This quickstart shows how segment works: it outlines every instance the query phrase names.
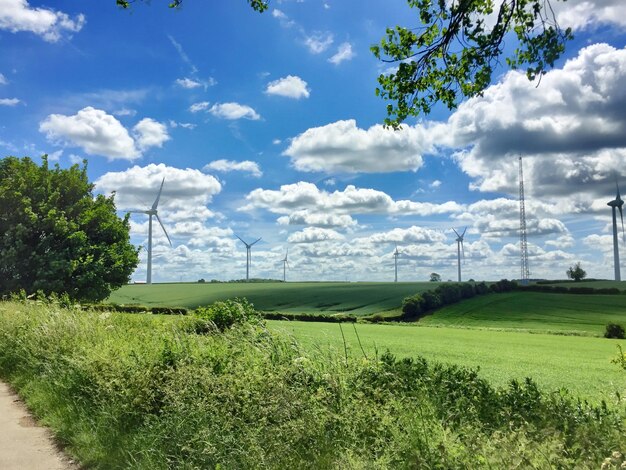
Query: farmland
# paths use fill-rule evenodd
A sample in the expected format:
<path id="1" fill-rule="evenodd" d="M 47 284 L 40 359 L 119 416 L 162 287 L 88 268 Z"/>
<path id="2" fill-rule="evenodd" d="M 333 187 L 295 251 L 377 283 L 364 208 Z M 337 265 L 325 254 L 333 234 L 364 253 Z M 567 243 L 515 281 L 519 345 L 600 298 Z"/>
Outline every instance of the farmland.
<path id="1" fill-rule="evenodd" d="M 358 283 L 285 283 L 275 282 L 273 283 L 183 283 L 140 285 L 127 285 L 112 293 L 108 301 L 119 304 L 140 304 L 150 306 L 179 306 L 193 308 L 220 300 L 236 297 L 245 297 L 259 309 L 265 311 L 292 313 L 348 313 L 361 316 L 399 309 L 403 298 L 434 287 L 432 283 L 372 283 L 368 282 Z"/>

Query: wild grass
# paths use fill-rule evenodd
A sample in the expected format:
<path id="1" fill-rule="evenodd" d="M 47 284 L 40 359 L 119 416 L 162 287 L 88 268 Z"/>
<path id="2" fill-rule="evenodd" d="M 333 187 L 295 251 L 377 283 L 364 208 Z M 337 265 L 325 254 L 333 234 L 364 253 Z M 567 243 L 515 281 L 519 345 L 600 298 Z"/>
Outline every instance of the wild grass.
<path id="1" fill-rule="evenodd" d="M 472 370 L 414 359 L 398 359 L 386 354 L 346 359 L 326 351 L 303 347 L 294 337 L 249 324 L 198 336 L 198 319 L 95 313 L 29 303 L 0 303 L 0 375 L 15 386 L 33 410 L 86 466 L 93 468 L 189 469 L 196 468 L 297 468 L 302 469 L 429 468 L 436 469 L 525 468 L 595 468 L 616 449 L 626 449 L 623 408 L 590 405 L 561 393 L 541 392 L 531 380 L 494 387 Z"/>
<path id="2" fill-rule="evenodd" d="M 361 316 L 395 310 L 399 312 L 403 298 L 435 287 L 435 283 L 375 283 L 371 282 L 355 283 L 328 282 L 312 283 L 280 283 L 182 283 L 139 285 L 127 285 L 112 293 L 108 301 L 119 304 L 134 304 L 166 306 L 179 306 L 193 308 L 219 301 L 239 297 L 246 297 L 259 310 L 271 312 L 300 313 L 345 313 Z"/>

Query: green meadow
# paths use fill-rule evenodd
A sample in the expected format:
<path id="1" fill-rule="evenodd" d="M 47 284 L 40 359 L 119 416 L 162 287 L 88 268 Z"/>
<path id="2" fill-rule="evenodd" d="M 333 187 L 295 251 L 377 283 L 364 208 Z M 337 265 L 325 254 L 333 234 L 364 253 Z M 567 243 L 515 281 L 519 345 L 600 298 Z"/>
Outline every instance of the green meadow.
<path id="1" fill-rule="evenodd" d="M 626 350 L 626 341 L 600 338 L 543 334 L 531 334 L 523 332 L 447 327 L 421 327 L 417 325 L 340 324 L 270 321 L 270 327 L 275 330 L 289 332 L 307 349 L 319 351 L 330 351 L 332 355 L 341 356 L 345 354 L 344 343 L 350 356 L 371 358 L 388 351 L 400 357 L 411 357 L 422 356 L 429 360 L 481 369 L 479 374 L 495 386 L 504 386 L 512 379 L 522 380 L 531 376 L 543 390 L 567 389 L 574 395 L 595 401 L 606 400 L 614 403 L 617 392 L 626 397 L 626 374 L 610 361 L 618 355 L 617 344 Z"/>
<path id="2" fill-rule="evenodd" d="M 119 304 L 139 304 L 149 306 L 178 306 L 192 308 L 235 297 L 245 297 L 259 310 L 271 312 L 300 313 L 348 313 L 361 316 L 398 310 L 404 297 L 433 288 L 435 284 L 426 282 L 408 283 L 382 283 L 368 282 L 350 283 L 332 282 L 290 283 L 272 282 L 270 283 L 181 283 L 142 285 L 127 285 L 112 293 L 108 301 Z"/>

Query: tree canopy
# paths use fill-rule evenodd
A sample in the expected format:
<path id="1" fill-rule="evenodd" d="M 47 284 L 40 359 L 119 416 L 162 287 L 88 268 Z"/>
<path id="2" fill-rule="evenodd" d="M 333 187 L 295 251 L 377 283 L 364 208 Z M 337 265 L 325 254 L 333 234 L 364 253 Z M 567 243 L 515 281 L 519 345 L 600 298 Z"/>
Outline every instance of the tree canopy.
<path id="1" fill-rule="evenodd" d="M 67 169 L 61 169 L 58 164 L 51 168 L 45 155 L 41 167 L 29 158 L 8 157 L 0 160 L 0 296 L 23 289 L 29 294 L 42 290 L 45 294 L 66 293 L 74 300 L 98 301 L 108 297 L 111 291 L 128 282 L 130 275 L 138 263 L 138 250 L 130 244 L 128 215 L 123 220 L 117 216 L 113 196 L 93 195 L 93 185 L 88 182 L 86 163 L 81 167 L 74 165 Z"/>
<path id="2" fill-rule="evenodd" d="M 567 271 L 566 272 L 568 278 L 573 280 L 577 282 L 580 281 L 586 277 L 587 275 L 586 271 L 581 267 L 581 264 L 582 263 L 578 262 L 574 265 L 569 267 Z"/>

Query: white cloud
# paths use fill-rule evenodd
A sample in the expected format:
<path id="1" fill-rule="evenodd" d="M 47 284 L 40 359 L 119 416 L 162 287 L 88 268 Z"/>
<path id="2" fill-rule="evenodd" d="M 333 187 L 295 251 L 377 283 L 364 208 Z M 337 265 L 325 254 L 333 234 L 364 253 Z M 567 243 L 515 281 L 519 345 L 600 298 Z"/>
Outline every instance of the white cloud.
<path id="1" fill-rule="evenodd" d="M 172 128 L 176 128 L 180 127 L 182 128 L 191 130 L 195 129 L 196 125 L 197 124 L 189 123 L 183 123 L 172 120 L 170 120 L 168 124 Z"/>
<path id="2" fill-rule="evenodd" d="M 39 130 L 44 133 L 49 140 L 80 147 L 89 155 L 101 155 L 111 159 L 123 159 L 132 160 L 140 157 L 143 151 L 152 146 L 160 146 L 169 138 L 164 125 L 148 118 L 142 120 L 134 127 L 134 133 L 137 140 L 133 139 L 126 128 L 114 117 L 101 110 L 90 107 L 86 107 L 73 116 L 67 116 L 59 114 L 51 114 L 40 123 Z"/>
<path id="3" fill-rule="evenodd" d="M 435 189 L 440 187 L 442 183 L 440 180 L 433 180 L 429 185 L 430 187 Z"/>
<path id="4" fill-rule="evenodd" d="M 288 16 L 282 11 L 278 9 L 273 9 L 272 12 L 272 16 L 277 19 L 279 20 L 281 26 L 285 28 L 290 28 L 296 25 L 295 21 L 290 20 Z"/>
<path id="5" fill-rule="evenodd" d="M 293 233 L 289 236 L 287 241 L 290 243 L 314 243 L 324 241 L 330 241 L 341 240 L 345 237 L 339 233 L 331 229 L 316 227 L 305 227 L 302 231 Z"/>
<path id="6" fill-rule="evenodd" d="M 310 35 L 305 37 L 304 43 L 311 53 L 315 54 L 319 54 L 325 51 L 333 44 L 334 40 L 333 35 L 328 32 L 315 32 Z"/>
<path id="7" fill-rule="evenodd" d="M 276 95 L 296 99 L 307 98 L 311 95 L 306 81 L 297 76 L 288 75 L 288 76 L 273 81 L 268 84 L 265 93 L 272 95 Z"/>
<path id="8" fill-rule="evenodd" d="M 8 30 L 13 33 L 22 32 L 31 32 L 40 36 L 46 41 L 51 42 L 55 42 L 61 39 L 64 34 L 77 32 L 81 30 L 85 23 L 85 19 L 84 15 L 80 14 L 73 19 L 65 13 L 44 7 L 31 7 L 26 0 L 0 0 L 0 29 Z"/>
<path id="9" fill-rule="evenodd" d="M 209 102 L 205 101 L 204 102 L 200 102 L 194 103 L 190 106 L 189 110 L 193 113 L 197 113 L 198 112 L 207 110 L 210 104 Z"/>
<path id="10" fill-rule="evenodd" d="M 8 84 L 8 81 L 5 76 L 1 73 L 0 74 L 0 85 L 4 85 Z"/>
<path id="11" fill-rule="evenodd" d="M 433 152 L 438 133 L 438 127 L 427 128 L 420 125 L 414 127 L 404 126 L 398 131 L 387 129 L 380 125 L 375 125 L 366 130 L 358 128 L 355 120 L 343 120 L 319 127 L 311 128 L 294 138 L 283 154 L 290 157 L 294 167 L 301 171 L 363 173 L 392 172 L 397 171 L 418 170 L 423 164 L 422 153 Z"/>
<path id="12" fill-rule="evenodd" d="M 165 125 L 150 118 L 145 118 L 135 125 L 133 129 L 135 137 L 135 142 L 140 149 L 144 150 L 151 147 L 162 147 L 163 143 L 170 139 Z"/>
<path id="13" fill-rule="evenodd" d="M 395 228 L 389 231 L 374 234 L 361 241 L 377 244 L 392 243 L 405 244 L 432 244 L 445 241 L 446 237 L 443 232 L 427 228 L 416 226 L 412 226 L 406 229 L 400 228 Z"/>
<path id="14" fill-rule="evenodd" d="M 355 55 L 352 49 L 352 45 L 347 42 L 343 42 L 338 48 L 336 53 L 332 57 L 327 60 L 336 65 L 347 60 L 351 60 Z"/>
<path id="15" fill-rule="evenodd" d="M 201 85 L 203 84 L 198 81 L 186 77 L 184 78 L 175 80 L 176 84 L 184 88 L 188 89 L 192 89 L 197 88 L 203 86 Z"/>
<path id="16" fill-rule="evenodd" d="M 219 103 L 212 106 L 209 111 L 213 115 L 220 118 L 230 120 L 244 119 L 255 120 L 259 120 L 260 116 L 254 109 L 248 106 L 233 102 L 226 103 Z"/>
<path id="17" fill-rule="evenodd" d="M 571 27 L 574 31 L 595 27 L 601 25 L 615 25 L 623 28 L 626 27 L 626 4 L 621 0 L 570 0 L 566 2 L 555 2 L 551 6 L 555 10 L 557 21 L 562 28 Z"/>
<path id="18" fill-rule="evenodd" d="M 206 171 L 230 172 L 234 171 L 247 172 L 256 178 L 261 177 L 263 173 L 256 162 L 250 161 L 243 161 L 239 162 L 230 160 L 220 159 L 209 163 L 202 169 Z"/>
<path id="19" fill-rule="evenodd" d="M 0 106 L 15 106 L 21 102 L 22 101 L 16 98 L 0 98 Z"/>
<path id="20" fill-rule="evenodd" d="M 137 111 L 133 109 L 126 108 L 122 108 L 113 112 L 113 115 L 122 117 L 129 116 L 135 116 L 137 113 Z"/>
<path id="21" fill-rule="evenodd" d="M 287 216 L 278 217 L 277 222 L 280 225 L 306 225 L 327 228 L 338 227 L 345 228 L 354 226 L 358 223 L 352 217 L 346 214 L 341 214 L 319 213 L 313 212 L 307 209 L 295 211 Z"/>

